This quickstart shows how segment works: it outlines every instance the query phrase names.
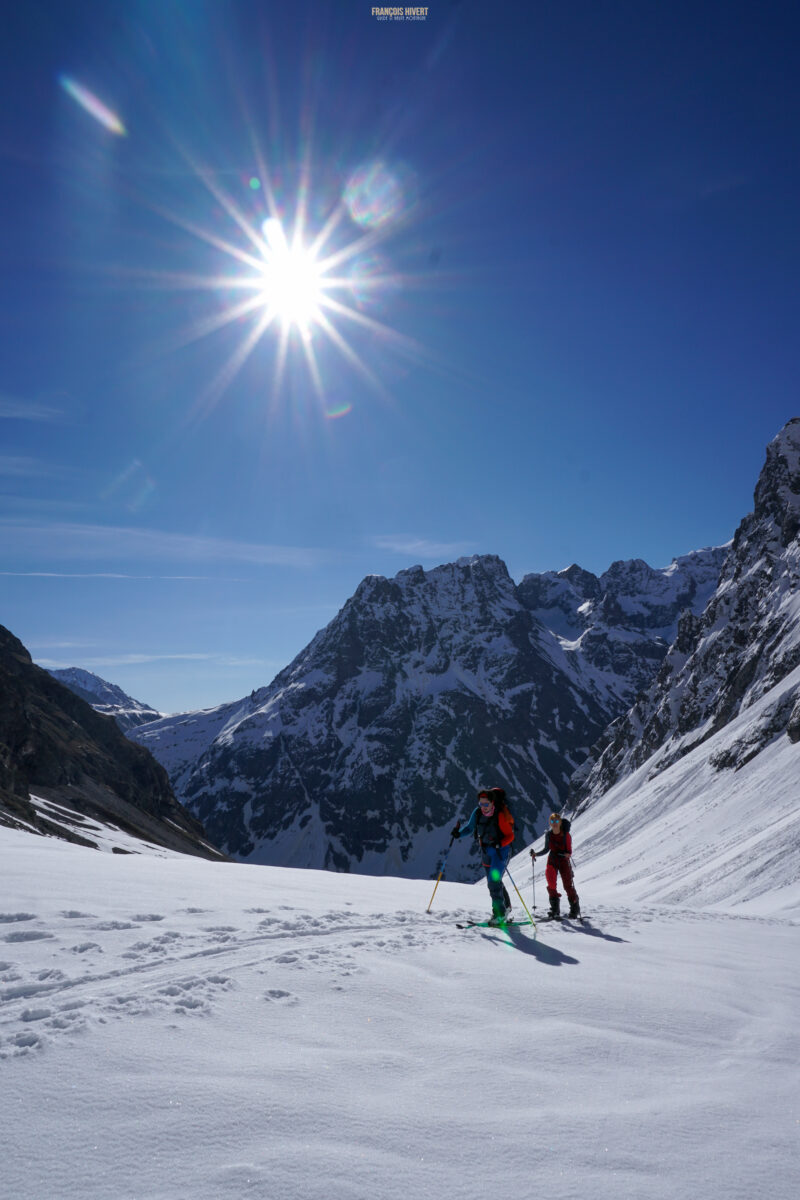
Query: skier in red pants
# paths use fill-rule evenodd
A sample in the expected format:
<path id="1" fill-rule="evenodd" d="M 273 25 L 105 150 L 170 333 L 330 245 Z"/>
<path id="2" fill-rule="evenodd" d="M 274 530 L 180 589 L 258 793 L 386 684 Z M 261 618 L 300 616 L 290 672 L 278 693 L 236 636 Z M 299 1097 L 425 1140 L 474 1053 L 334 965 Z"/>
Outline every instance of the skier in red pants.
<path id="1" fill-rule="evenodd" d="M 540 854 L 547 854 L 548 858 L 545 872 L 550 908 L 550 917 L 560 917 L 560 894 L 558 890 L 558 876 L 560 872 L 563 885 L 570 903 L 569 917 L 576 918 L 580 916 L 579 896 L 575 888 L 571 863 L 572 845 L 569 820 L 553 812 L 550 818 L 549 829 L 545 836 L 544 846 Z M 532 860 L 536 860 L 537 855 L 532 848 L 530 852 Z"/>

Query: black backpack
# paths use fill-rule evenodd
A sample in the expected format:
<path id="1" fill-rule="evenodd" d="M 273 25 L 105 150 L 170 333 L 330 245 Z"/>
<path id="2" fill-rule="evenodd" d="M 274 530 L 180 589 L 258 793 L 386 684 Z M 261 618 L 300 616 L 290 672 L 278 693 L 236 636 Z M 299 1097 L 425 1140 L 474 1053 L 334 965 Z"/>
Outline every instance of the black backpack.
<path id="1" fill-rule="evenodd" d="M 511 845 L 513 848 L 513 844 L 516 839 L 516 833 L 515 818 L 509 807 L 504 789 L 500 787 L 493 787 L 488 789 L 488 793 L 494 801 L 496 810 L 504 812 L 510 819 L 514 836 Z"/>

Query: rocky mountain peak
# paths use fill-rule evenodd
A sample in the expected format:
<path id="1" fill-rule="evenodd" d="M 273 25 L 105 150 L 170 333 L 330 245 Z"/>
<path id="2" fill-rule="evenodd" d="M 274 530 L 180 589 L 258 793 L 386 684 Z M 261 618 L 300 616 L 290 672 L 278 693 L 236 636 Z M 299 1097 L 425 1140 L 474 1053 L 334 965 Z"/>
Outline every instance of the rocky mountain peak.
<path id="1" fill-rule="evenodd" d="M 577 593 L 587 599 L 595 599 L 599 596 L 601 588 L 598 577 L 574 563 L 567 568 L 557 573 L 559 578 L 565 579 Z"/>
<path id="2" fill-rule="evenodd" d="M 800 524 L 800 418 L 792 418 L 782 429 L 768 446 L 766 460 L 754 492 L 754 516 L 757 521 L 772 520 L 780 530 L 783 544 L 787 545 L 797 534 Z"/>

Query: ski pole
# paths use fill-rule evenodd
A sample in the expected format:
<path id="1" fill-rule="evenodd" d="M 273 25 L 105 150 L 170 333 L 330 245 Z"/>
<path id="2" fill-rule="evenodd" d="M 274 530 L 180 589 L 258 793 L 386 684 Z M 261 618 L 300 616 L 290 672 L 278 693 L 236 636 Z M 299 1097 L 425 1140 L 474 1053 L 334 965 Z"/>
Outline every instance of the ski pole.
<path id="1" fill-rule="evenodd" d="M 532 849 L 531 851 L 532 879 L 532 906 L 534 911 L 536 910 L 535 895 L 535 855 Z"/>
<path id="2" fill-rule="evenodd" d="M 447 858 L 452 847 L 455 837 L 451 836 L 450 842 L 442 860 L 440 871 L 426 912 L 430 913 L 434 897 L 440 881 L 443 875 Z"/>
<path id="3" fill-rule="evenodd" d="M 524 900 L 511 875 L 506 865 L 506 872 L 508 875 L 524 909 L 531 923 L 535 927 L 535 922 L 531 913 L 525 904 Z"/>

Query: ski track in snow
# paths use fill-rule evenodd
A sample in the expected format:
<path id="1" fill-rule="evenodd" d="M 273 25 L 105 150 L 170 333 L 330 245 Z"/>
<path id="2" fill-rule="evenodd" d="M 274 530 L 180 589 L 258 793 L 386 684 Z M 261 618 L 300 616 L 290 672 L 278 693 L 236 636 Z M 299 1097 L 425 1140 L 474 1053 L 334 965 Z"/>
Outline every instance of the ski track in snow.
<path id="1" fill-rule="evenodd" d="M 240 926 L 213 923 L 214 910 L 187 909 L 171 914 L 132 914 L 129 920 L 99 921 L 90 914 L 72 911 L 41 917 L 32 913 L 0 913 L 0 1055 L 0 1059 L 44 1049 L 50 1041 L 67 1034 L 75 1035 L 112 1020 L 157 1016 L 185 1018 L 209 1016 L 226 993 L 237 989 L 237 973 L 257 967 L 265 979 L 265 1000 L 297 1004 L 300 972 L 307 970 L 327 972 L 334 988 L 341 989 L 346 978 L 364 971 L 363 958 L 371 952 L 385 954 L 429 946 L 455 936 L 455 913 L 424 921 L 417 912 L 374 913 L 367 918 L 342 910 L 319 915 L 299 914 L 287 905 L 290 916 L 258 909 L 242 910 Z M 40 951 L 34 968 L 26 967 L 23 944 L 51 940 L 53 966 L 42 969 Z M 187 929 L 187 920 L 197 922 L 196 930 Z"/>
<path id="2" fill-rule="evenodd" d="M 549 922 L 537 910 L 538 931 L 522 924 L 507 931 L 492 928 L 458 929 L 455 923 L 477 915 L 458 910 L 422 914 L 412 911 L 360 915 L 340 909 L 312 916 L 286 905 L 286 914 L 255 908 L 241 910 L 239 925 L 214 924 L 214 911 L 194 908 L 164 913 L 132 913 L 129 920 L 98 921 L 92 914 L 72 910 L 42 917 L 30 912 L 0 913 L 0 1059 L 42 1051 L 55 1039 L 82 1034 L 111 1021 L 150 1017 L 187 1019 L 209 1016 L 255 967 L 264 982 L 264 998 L 268 1003 L 296 1004 L 302 1001 L 302 971 L 325 972 L 333 989 L 343 991 L 349 977 L 369 971 L 369 957 L 450 947 L 456 953 L 464 936 L 503 944 L 514 941 L 550 965 L 577 965 L 574 953 L 584 937 L 622 944 L 647 924 L 664 920 L 664 909 L 606 909 L 584 922 Z M 684 923 L 745 920 L 758 923 L 759 919 L 670 910 L 667 919 Z M 26 966 L 25 946 L 47 940 L 52 943 L 51 965 L 43 969 L 41 950 L 36 950 L 34 966 Z M 782 923 L 762 917 L 764 925 Z"/>

